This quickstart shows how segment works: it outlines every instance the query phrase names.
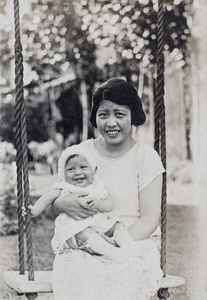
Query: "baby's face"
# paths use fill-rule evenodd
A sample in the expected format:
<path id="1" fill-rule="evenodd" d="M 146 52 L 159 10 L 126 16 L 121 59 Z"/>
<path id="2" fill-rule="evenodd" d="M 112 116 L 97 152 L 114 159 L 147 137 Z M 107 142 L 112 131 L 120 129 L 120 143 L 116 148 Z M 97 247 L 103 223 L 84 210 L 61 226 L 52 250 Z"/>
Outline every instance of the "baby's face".
<path id="1" fill-rule="evenodd" d="M 66 164 L 65 169 L 65 181 L 70 184 L 72 184 L 76 186 L 85 187 L 89 185 L 92 182 L 93 178 L 92 169 L 90 165 L 86 159 L 81 155 L 77 155 L 69 160 Z"/>

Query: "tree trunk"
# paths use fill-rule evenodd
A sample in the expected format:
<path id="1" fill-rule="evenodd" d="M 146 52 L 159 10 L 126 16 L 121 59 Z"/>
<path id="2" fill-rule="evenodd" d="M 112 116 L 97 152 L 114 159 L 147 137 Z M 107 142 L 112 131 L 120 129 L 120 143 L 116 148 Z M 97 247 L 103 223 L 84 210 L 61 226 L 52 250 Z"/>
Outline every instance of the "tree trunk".
<path id="1" fill-rule="evenodd" d="M 86 140 L 88 137 L 88 105 L 87 92 L 86 85 L 85 81 L 82 81 L 81 84 L 81 94 L 82 112 L 82 140 Z"/>
<path id="2" fill-rule="evenodd" d="M 191 105 L 192 101 L 190 91 L 189 93 L 190 88 L 190 84 L 189 80 L 190 74 L 190 68 L 187 61 L 187 65 L 183 68 L 184 75 L 183 79 L 184 101 L 184 110 L 185 117 L 184 115 L 185 121 L 185 129 L 186 147 L 186 156 L 187 160 L 191 160 L 192 157 L 191 152 L 190 138 L 191 130 Z"/>

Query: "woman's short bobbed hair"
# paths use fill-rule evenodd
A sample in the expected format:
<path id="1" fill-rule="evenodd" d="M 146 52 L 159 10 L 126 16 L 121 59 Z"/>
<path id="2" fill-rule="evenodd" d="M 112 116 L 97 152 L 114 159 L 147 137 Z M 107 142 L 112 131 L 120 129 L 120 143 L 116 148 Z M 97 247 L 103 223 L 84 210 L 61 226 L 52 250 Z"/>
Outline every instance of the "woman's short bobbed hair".
<path id="1" fill-rule="evenodd" d="M 133 85 L 120 78 L 112 78 L 107 81 L 98 87 L 93 94 L 92 101 L 92 106 L 90 120 L 91 124 L 97 129 L 96 117 L 99 106 L 103 100 L 108 100 L 115 103 L 119 105 L 123 105 L 128 106 L 131 111 L 131 124 L 137 126 L 144 124 L 146 117 L 144 112 L 142 108 L 142 103 L 140 98 L 136 90 Z"/>

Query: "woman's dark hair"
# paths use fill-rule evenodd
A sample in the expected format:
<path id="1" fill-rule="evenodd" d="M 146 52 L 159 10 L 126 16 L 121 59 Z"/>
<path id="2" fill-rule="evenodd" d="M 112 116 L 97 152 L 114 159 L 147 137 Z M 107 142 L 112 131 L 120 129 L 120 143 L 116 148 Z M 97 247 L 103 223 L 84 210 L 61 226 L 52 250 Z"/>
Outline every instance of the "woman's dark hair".
<path id="1" fill-rule="evenodd" d="M 92 98 L 92 106 L 90 120 L 91 124 L 97 129 L 96 119 L 96 115 L 100 104 L 103 100 L 108 100 L 120 105 L 124 105 L 128 106 L 131 111 L 131 124 L 137 126 L 141 125 L 145 122 L 146 118 L 145 114 L 142 108 L 142 103 L 140 98 L 136 90 L 133 85 L 120 78 L 112 78 L 107 81 L 98 87 L 95 91 Z"/>

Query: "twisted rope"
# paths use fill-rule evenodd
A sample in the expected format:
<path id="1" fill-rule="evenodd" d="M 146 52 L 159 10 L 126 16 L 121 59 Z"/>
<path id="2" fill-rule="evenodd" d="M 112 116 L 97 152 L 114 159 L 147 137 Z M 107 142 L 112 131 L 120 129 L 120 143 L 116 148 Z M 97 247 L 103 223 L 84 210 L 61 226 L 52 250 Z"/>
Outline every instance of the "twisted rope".
<path id="1" fill-rule="evenodd" d="M 163 27 L 164 15 L 163 0 L 158 0 L 158 40 L 157 63 L 157 82 L 156 89 L 155 112 L 155 136 L 154 147 L 157 152 L 160 153 L 161 159 L 164 167 L 166 170 L 166 135 L 165 116 L 164 93 L 164 52 L 163 54 L 164 48 L 164 38 Z M 162 194 L 161 213 L 161 231 L 162 235 L 161 242 L 161 267 L 164 273 L 164 277 L 166 274 L 166 216 L 166 211 L 167 205 L 166 200 L 167 196 L 166 189 L 167 182 L 166 177 L 166 173 L 164 173 L 163 176 Z"/>
<path id="2" fill-rule="evenodd" d="M 27 146 L 26 119 L 26 115 L 24 99 L 23 88 L 23 63 L 22 48 L 20 34 L 19 11 L 19 4 L 18 0 L 14 0 L 14 9 L 15 31 L 15 84 L 16 88 L 15 109 L 15 137 L 17 156 L 16 154 L 17 174 L 17 189 L 18 211 L 18 226 L 19 236 L 18 240 L 19 244 L 19 268 L 20 274 L 24 274 L 24 220 L 22 214 L 22 205 L 24 204 L 27 209 L 29 200 L 29 188 L 28 169 Z M 28 212 L 25 219 L 25 226 L 27 246 L 27 253 L 28 273 L 29 273 L 28 280 L 34 280 L 33 262 L 32 253 L 32 243 L 31 234 L 30 217 Z"/>
<path id="3" fill-rule="evenodd" d="M 21 50 L 19 22 L 19 8 L 18 3 L 15 3 L 14 6 L 15 33 L 15 84 L 16 88 L 15 111 L 15 133 L 16 153 L 17 175 L 17 190 L 18 212 L 18 235 L 19 257 L 19 270 L 20 274 L 24 274 L 24 222 L 22 214 L 23 196 L 23 190 L 22 183 L 23 179 L 22 172 L 22 154 L 21 131 L 21 126 L 22 128 L 21 119 L 22 100 L 23 96 L 23 87 L 22 78 L 21 74 L 23 73 L 23 62 Z"/>

